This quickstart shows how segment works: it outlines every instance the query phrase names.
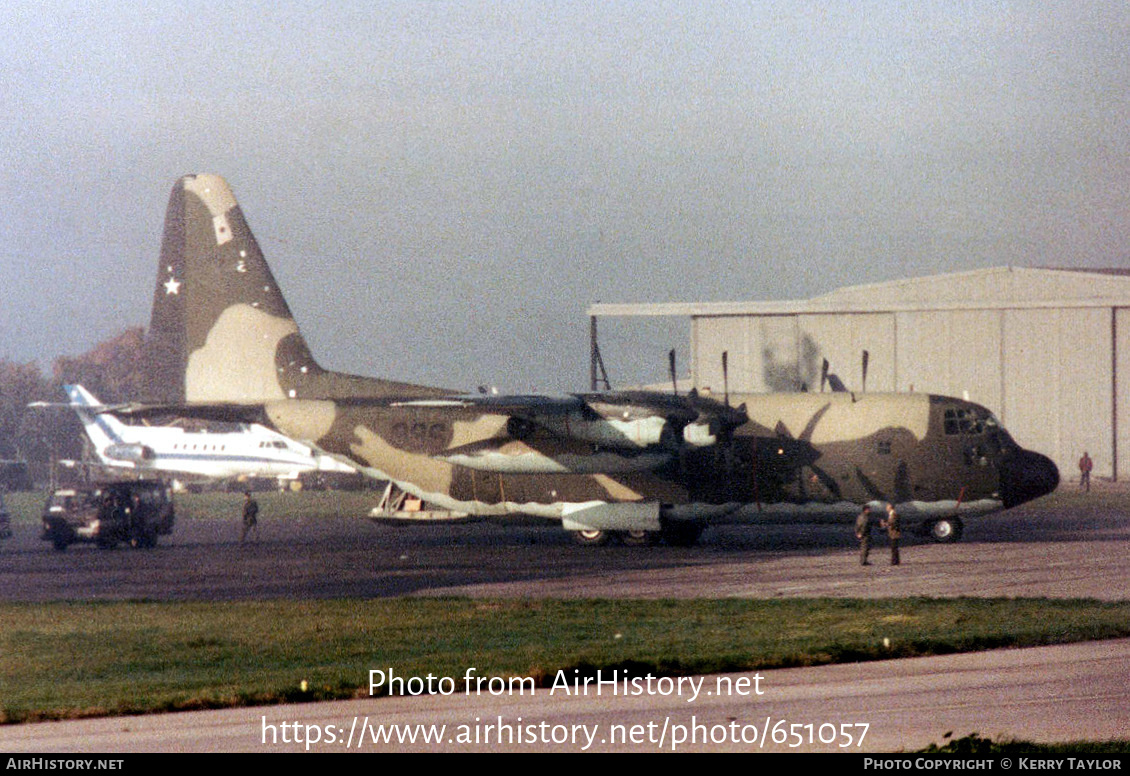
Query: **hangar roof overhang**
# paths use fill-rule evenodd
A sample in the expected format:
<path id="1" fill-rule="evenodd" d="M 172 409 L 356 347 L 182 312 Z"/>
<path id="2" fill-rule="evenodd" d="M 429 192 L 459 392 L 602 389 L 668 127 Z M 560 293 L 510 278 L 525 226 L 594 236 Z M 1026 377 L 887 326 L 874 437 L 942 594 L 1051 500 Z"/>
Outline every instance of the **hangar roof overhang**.
<path id="1" fill-rule="evenodd" d="M 717 317 L 723 316 L 825 314 L 938 310 L 1021 309 L 1080 307 L 1130 307 L 1130 269 L 1076 269 L 1000 267 L 844 287 L 825 295 L 804 300 L 723 302 L 633 303 L 593 303 L 587 310 L 589 317 L 648 316 Z"/>

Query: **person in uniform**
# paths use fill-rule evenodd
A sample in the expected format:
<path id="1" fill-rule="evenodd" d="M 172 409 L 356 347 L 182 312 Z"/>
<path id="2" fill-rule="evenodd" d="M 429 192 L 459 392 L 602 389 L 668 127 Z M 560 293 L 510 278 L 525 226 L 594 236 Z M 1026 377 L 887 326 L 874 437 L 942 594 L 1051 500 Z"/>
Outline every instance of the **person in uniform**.
<path id="1" fill-rule="evenodd" d="M 890 543 L 891 556 L 890 565 L 900 565 L 899 546 L 899 541 L 901 537 L 901 533 L 899 527 L 899 516 L 892 503 L 888 503 L 886 507 L 887 511 L 887 517 L 880 522 L 880 528 L 887 531 Z"/>
<path id="2" fill-rule="evenodd" d="M 1089 492 L 1090 484 L 1090 475 L 1093 468 L 1093 459 L 1091 459 L 1087 451 L 1085 451 L 1078 464 L 1080 472 L 1080 489 Z"/>
<path id="3" fill-rule="evenodd" d="M 257 516 L 259 508 L 257 502 L 253 499 L 250 491 L 245 491 L 245 501 L 242 512 L 243 526 L 240 538 L 241 544 L 249 534 L 254 528 L 256 541 L 258 540 L 259 534 L 257 526 Z"/>
<path id="4" fill-rule="evenodd" d="M 860 543 L 860 563 L 865 566 L 869 564 L 868 557 L 871 545 L 871 536 L 873 524 L 870 509 L 870 505 L 865 505 L 857 518 L 855 529 L 856 536 Z"/>
<path id="5" fill-rule="evenodd" d="M 6 539 L 12 537 L 12 531 L 10 525 L 10 517 L 4 506 L 4 489 L 0 486 L 0 540 Z"/>

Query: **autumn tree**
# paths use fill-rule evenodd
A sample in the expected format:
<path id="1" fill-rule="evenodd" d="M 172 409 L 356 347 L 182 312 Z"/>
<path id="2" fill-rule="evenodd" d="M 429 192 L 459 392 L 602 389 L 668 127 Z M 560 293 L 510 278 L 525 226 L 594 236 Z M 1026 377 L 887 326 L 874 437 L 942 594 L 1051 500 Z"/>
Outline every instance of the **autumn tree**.
<path id="1" fill-rule="evenodd" d="M 88 352 L 75 357 L 60 356 L 53 363 L 53 385 L 60 387 L 70 384 L 81 384 L 102 401 L 108 404 L 131 401 L 138 397 L 144 374 L 143 359 L 144 327 L 138 326 L 126 330 L 122 334 L 98 344 Z"/>
<path id="2" fill-rule="evenodd" d="M 18 363 L 7 360 L 0 360 L 0 458 L 26 460 L 28 456 L 28 445 L 24 436 L 26 432 L 24 425 L 28 404 L 35 401 L 49 400 L 52 388 L 44 379 L 36 363 Z"/>
<path id="3" fill-rule="evenodd" d="M 29 464 L 37 481 L 45 481 L 44 473 L 51 462 L 61 459 L 81 457 L 85 435 L 74 412 L 67 410 L 47 410 L 28 408 L 31 402 L 65 403 L 67 399 L 63 385 L 81 383 L 105 403 L 125 402 L 135 398 L 142 381 L 144 328 L 135 327 L 97 345 L 86 353 L 74 357 L 62 356 L 54 360 L 51 379 L 45 377 L 37 364 L 0 360 L 0 459 L 23 461 Z"/>

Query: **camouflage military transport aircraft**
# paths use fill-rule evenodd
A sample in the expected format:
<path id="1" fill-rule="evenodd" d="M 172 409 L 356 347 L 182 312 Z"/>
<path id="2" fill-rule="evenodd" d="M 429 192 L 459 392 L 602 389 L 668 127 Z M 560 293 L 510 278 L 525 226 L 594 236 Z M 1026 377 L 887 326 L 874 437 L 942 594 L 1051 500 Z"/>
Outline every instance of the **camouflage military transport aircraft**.
<path id="1" fill-rule="evenodd" d="M 1020 448 L 986 408 L 963 400 L 924 394 L 807 393 L 734 396 L 723 402 L 704 396 L 635 391 L 577 394 L 562 397 L 466 395 L 448 390 L 326 371 L 315 362 L 227 183 L 215 175 L 193 175 L 176 182 L 169 201 L 147 348 L 156 390 L 136 414 L 175 410 L 178 414 L 266 424 L 442 509 L 478 516 L 524 515 L 558 521 L 584 543 L 622 542 L 691 544 L 711 522 L 850 522 L 862 503 L 885 500 L 897 504 L 906 524 L 921 524 L 942 541 L 958 539 L 962 518 L 1011 507 L 1051 492 L 1058 485 L 1058 470 L 1047 457 Z"/>

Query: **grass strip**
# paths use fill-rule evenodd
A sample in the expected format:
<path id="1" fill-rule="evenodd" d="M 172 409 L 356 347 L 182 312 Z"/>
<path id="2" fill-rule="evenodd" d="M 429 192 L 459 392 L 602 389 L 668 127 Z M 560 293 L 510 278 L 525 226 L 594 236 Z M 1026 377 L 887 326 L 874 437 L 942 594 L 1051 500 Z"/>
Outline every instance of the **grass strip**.
<path id="1" fill-rule="evenodd" d="M 689 601 L 406 599 L 200 603 L 170 602 L 90 602 L 0 605 L 0 722 L 39 720 L 367 696 L 369 669 L 392 670 L 400 677 L 463 677 L 469 666 L 485 677 L 530 677 L 547 686 L 559 670 L 588 672 L 612 668 L 664 676 L 801 666 L 1081 641 L 1130 636 L 1130 602 L 1033 599 L 909 599 L 875 600 L 693 600 Z"/>

